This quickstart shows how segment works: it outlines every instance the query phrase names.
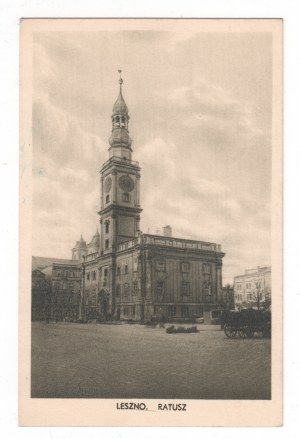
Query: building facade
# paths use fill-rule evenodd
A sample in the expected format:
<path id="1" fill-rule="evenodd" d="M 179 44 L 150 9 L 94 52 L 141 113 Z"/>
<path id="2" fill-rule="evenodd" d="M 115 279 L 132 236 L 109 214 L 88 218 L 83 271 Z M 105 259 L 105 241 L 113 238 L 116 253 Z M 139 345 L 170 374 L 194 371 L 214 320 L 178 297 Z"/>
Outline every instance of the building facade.
<path id="1" fill-rule="evenodd" d="M 79 319 L 79 310 L 81 299 L 81 293 L 82 271 L 81 265 L 71 263 L 67 264 L 53 264 L 51 268 L 51 317 L 53 320 L 60 321 L 68 319 L 73 321 Z"/>
<path id="2" fill-rule="evenodd" d="M 235 276 L 234 279 L 234 292 L 235 308 L 239 309 L 244 308 L 255 307 L 259 308 L 264 307 L 268 307 L 271 303 L 271 266 L 265 267 L 258 267 L 254 269 L 247 269 L 243 275 Z"/>
<path id="3" fill-rule="evenodd" d="M 32 272 L 32 289 L 31 312 L 31 317 L 33 321 L 48 320 L 50 319 L 51 311 L 51 282 L 48 281 L 46 274 L 42 271 L 38 269 L 34 269 Z"/>
<path id="4" fill-rule="evenodd" d="M 61 321 L 67 319 L 75 321 L 79 318 L 79 313 L 81 298 L 82 266 L 78 261 L 66 260 L 62 262 L 55 262 L 40 270 L 35 268 L 32 272 L 32 320 L 50 320 Z M 45 263 L 50 262 L 46 260 Z"/>
<path id="5" fill-rule="evenodd" d="M 119 95 L 113 107 L 112 120 L 112 131 L 109 141 L 109 158 L 100 169 L 101 183 L 100 233 L 94 236 L 97 245 L 86 248 L 83 242 L 78 241 L 73 251 L 73 258 L 77 260 L 83 256 L 80 318 L 89 319 L 101 319 L 112 318 L 126 320 L 147 320 L 153 318 L 180 318 L 197 317 L 217 307 L 222 293 L 222 259 L 224 255 L 219 244 L 173 238 L 170 225 L 164 228 L 164 236 L 144 234 L 140 231 L 140 215 L 142 211 L 140 203 L 140 189 L 141 169 L 138 163 L 132 159 L 132 140 L 129 134 L 129 118 L 128 109 L 122 94 L 122 80 L 121 77 Z"/>

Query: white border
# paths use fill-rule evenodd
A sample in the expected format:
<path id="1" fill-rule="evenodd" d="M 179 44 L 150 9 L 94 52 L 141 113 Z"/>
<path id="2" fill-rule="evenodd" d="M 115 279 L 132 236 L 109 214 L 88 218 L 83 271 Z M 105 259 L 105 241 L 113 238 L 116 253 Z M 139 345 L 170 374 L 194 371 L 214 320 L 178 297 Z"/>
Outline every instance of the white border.
<path id="1" fill-rule="evenodd" d="M 1 340 L 5 341 L 1 349 L 1 417 L 1 427 L 6 437 L 20 436 L 25 437 L 63 437 L 67 434 L 77 437 L 82 434 L 89 437 L 99 437 L 99 433 L 108 437 L 148 437 L 159 434 L 170 437 L 182 437 L 185 433 L 220 438 L 250 437 L 254 434 L 273 439 L 278 437 L 295 438 L 299 429 L 299 342 L 297 338 L 298 329 L 300 289 L 298 285 L 299 260 L 298 255 L 299 228 L 300 220 L 298 187 L 300 189 L 299 156 L 299 115 L 300 95 L 299 80 L 300 76 L 299 55 L 300 25 L 297 1 L 248 1 L 216 1 L 210 0 L 205 3 L 187 0 L 180 2 L 176 0 L 161 2 L 154 0 L 146 3 L 127 0 L 103 4 L 96 0 L 85 0 L 78 3 L 54 0 L 46 4 L 36 0 L 6 2 L 2 0 L 0 20 L 2 67 L 0 71 L 0 99 L 3 103 L 1 107 L 2 145 L 0 152 L 0 173 L 2 193 L 1 237 L 4 241 L 1 254 L 2 281 L 1 296 Z M 17 428 L 17 328 L 18 214 L 18 126 L 18 22 L 20 17 L 113 17 L 123 16 L 150 17 L 158 16 L 179 17 L 262 17 L 266 18 L 283 17 L 285 32 L 284 38 L 285 68 L 284 93 L 285 99 L 285 163 L 284 168 L 285 228 L 284 313 L 285 341 L 284 350 L 285 354 L 284 367 L 285 386 L 284 399 L 284 426 L 280 428 L 253 429 L 209 428 L 201 429 L 165 428 L 160 430 L 143 428 L 92 429 L 34 428 Z"/>

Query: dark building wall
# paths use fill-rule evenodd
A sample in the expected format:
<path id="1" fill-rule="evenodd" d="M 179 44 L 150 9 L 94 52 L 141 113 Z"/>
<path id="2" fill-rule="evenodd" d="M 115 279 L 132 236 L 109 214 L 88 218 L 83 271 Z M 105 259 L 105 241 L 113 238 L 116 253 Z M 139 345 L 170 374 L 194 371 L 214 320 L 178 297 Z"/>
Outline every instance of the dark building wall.
<path id="1" fill-rule="evenodd" d="M 131 319 L 140 321 L 142 312 L 141 309 L 142 302 L 141 291 L 141 279 L 142 271 L 140 257 L 140 251 L 136 249 L 117 255 L 116 262 L 116 309 L 115 314 L 122 319 L 129 320 Z"/>
<path id="2" fill-rule="evenodd" d="M 31 313 L 31 317 L 32 321 L 46 320 L 50 319 L 51 307 L 51 282 L 45 277 L 47 276 L 38 269 L 32 271 L 32 292 Z"/>
<path id="3" fill-rule="evenodd" d="M 74 320 L 78 319 L 81 296 L 81 266 L 76 266 L 64 264 L 53 264 L 51 281 L 52 285 L 51 318 L 60 321 L 67 318 L 68 319 Z"/>
<path id="4" fill-rule="evenodd" d="M 147 267 L 147 292 L 146 297 L 151 297 L 148 308 L 147 314 L 155 314 L 162 315 L 166 317 L 193 317 L 202 315 L 203 309 L 210 308 L 217 304 L 217 265 L 215 257 L 207 256 L 201 254 L 197 255 L 193 255 L 175 250 L 164 253 L 160 249 L 148 256 Z"/>

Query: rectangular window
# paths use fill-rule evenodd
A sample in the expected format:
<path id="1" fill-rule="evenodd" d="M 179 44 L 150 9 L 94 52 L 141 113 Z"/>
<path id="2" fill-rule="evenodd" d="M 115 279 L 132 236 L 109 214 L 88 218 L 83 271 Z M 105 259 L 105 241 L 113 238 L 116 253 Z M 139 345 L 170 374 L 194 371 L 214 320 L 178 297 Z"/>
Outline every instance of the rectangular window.
<path id="1" fill-rule="evenodd" d="M 175 317 L 176 315 L 176 306 L 174 305 L 169 305 L 168 308 L 168 317 Z"/>
<path id="2" fill-rule="evenodd" d="M 181 317 L 188 317 L 189 315 L 189 311 L 188 306 L 184 305 L 182 306 L 181 307 Z"/>
<path id="3" fill-rule="evenodd" d="M 165 261 L 163 260 L 157 260 L 156 263 L 156 271 L 163 272 L 165 271 Z"/>
<path id="4" fill-rule="evenodd" d="M 93 271 L 92 274 L 92 280 L 96 280 L 96 271 Z"/>
<path id="5" fill-rule="evenodd" d="M 122 198 L 124 202 L 130 202 L 130 194 L 128 193 L 123 193 L 123 198 Z"/>
<path id="6" fill-rule="evenodd" d="M 126 282 L 124 285 L 124 295 L 129 295 L 129 290 L 130 292 L 129 286 L 128 282 L 127 284 Z"/>
<path id="7" fill-rule="evenodd" d="M 184 296 L 188 296 L 190 292 L 190 286 L 189 282 L 183 282 L 185 281 L 181 282 L 181 295 Z"/>
<path id="8" fill-rule="evenodd" d="M 127 274 L 128 274 L 128 265 L 125 265 L 124 268 L 124 273 Z"/>
<path id="9" fill-rule="evenodd" d="M 90 282 L 90 273 L 87 273 L 86 277 L 88 282 L 89 280 Z"/>
<path id="10" fill-rule="evenodd" d="M 106 267 L 104 270 L 104 277 L 107 277 L 108 275 L 108 270 Z"/>
<path id="11" fill-rule="evenodd" d="M 159 296 L 163 296 L 164 294 L 164 281 L 159 280 L 159 281 L 156 282 L 156 294 Z"/>
<path id="12" fill-rule="evenodd" d="M 210 282 L 205 281 L 204 283 L 203 281 L 203 288 L 202 286 L 203 292 L 203 294 L 204 296 L 211 295 L 211 286 Z"/>
<path id="13" fill-rule="evenodd" d="M 135 305 L 133 305 L 132 308 L 132 316 L 135 316 Z"/>
<path id="14" fill-rule="evenodd" d="M 116 297 L 120 297 L 121 293 L 121 286 L 122 285 L 118 284 L 116 286 Z"/>
<path id="15" fill-rule="evenodd" d="M 138 283 L 139 282 L 135 281 L 133 283 L 133 294 L 138 294 Z"/>
<path id="16" fill-rule="evenodd" d="M 109 247 L 109 241 L 107 238 L 105 241 L 105 249 L 108 249 Z"/>
<path id="17" fill-rule="evenodd" d="M 188 282 L 190 277 L 190 274 L 188 273 L 181 273 L 181 280 L 185 282 Z"/>
<path id="18" fill-rule="evenodd" d="M 134 259 L 133 264 L 133 271 L 136 272 L 138 271 L 138 263 L 137 259 Z"/>
<path id="19" fill-rule="evenodd" d="M 211 264 L 206 264 L 208 263 L 202 265 L 202 272 L 206 274 L 210 274 L 211 272 Z"/>
<path id="20" fill-rule="evenodd" d="M 190 271 L 190 264 L 186 262 L 182 262 L 181 265 L 181 272 L 184 273 L 189 273 Z"/>

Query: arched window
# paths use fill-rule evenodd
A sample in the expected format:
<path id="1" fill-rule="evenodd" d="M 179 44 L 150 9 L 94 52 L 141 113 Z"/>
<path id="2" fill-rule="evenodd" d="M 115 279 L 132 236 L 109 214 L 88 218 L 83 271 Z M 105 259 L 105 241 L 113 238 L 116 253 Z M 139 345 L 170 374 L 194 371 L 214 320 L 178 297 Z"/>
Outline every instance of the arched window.
<path id="1" fill-rule="evenodd" d="M 110 199 L 109 193 L 107 196 L 106 194 L 106 203 L 109 203 Z"/>
<path id="2" fill-rule="evenodd" d="M 109 232 L 109 228 L 110 224 L 109 221 L 106 221 L 105 224 L 105 233 L 108 234 Z"/>

